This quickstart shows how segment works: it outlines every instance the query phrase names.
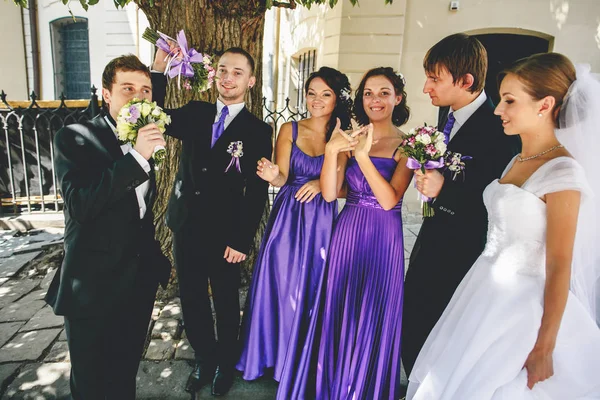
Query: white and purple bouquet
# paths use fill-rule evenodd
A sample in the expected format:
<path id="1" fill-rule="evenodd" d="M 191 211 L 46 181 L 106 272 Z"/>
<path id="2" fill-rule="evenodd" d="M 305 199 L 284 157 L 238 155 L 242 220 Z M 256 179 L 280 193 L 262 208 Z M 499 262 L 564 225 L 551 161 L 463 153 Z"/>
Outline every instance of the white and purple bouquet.
<path id="1" fill-rule="evenodd" d="M 410 130 L 405 136 L 400 146 L 401 151 L 408 157 L 407 167 L 413 170 L 420 169 L 424 174 L 426 170 L 442 168 L 444 165 L 444 156 L 448 147 L 444 141 L 445 137 L 443 133 L 439 131 L 435 127 L 424 125 Z M 430 203 L 431 199 L 421 194 L 423 217 L 430 217 L 434 215 L 434 210 Z"/>
<path id="2" fill-rule="evenodd" d="M 128 143 L 135 147 L 139 129 L 151 123 L 155 123 L 162 134 L 166 131 L 166 125 L 171 124 L 171 117 L 164 112 L 160 106 L 155 102 L 151 102 L 145 99 L 142 100 L 135 98 L 122 107 L 117 118 L 117 132 L 120 143 Z M 154 151 L 152 157 L 157 167 L 166 158 L 166 149 L 162 146 L 157 146 Z"/>
<path id="3" fill-rule="evenodd" d="M 165 73 L 171 80 L 177 77 L 178 87 L 202 93 L 210 89 L 215 79 L 216 71 L 213 65 L 213 59 L 210 55 L 201 53 L 193 48 L 188 48 L 188 43 L 183 29 L 177 35 L 177 39 L 174 39 L 162 33 L 147 28 L 142 37 L 167 53 L 169 59 Z M 171 50 L 169 42 L 175 43 L 178 46 Z"/>

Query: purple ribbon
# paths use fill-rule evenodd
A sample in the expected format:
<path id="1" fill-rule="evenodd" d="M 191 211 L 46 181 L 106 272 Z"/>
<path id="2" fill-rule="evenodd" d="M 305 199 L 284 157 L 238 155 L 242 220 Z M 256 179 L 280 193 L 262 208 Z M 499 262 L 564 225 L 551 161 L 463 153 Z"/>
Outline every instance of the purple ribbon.
<path id="1" fill-rule="evenodd" d="M 414 170 L 420 169 L 421 170 L 428 170 L 441 168 L 445 165 L 443 157 L 442 157 L 436 161 L 434 160 L 429 160 L 423 164 L 422 164 L 417 160 L 411 157 L 407 161 L 406 165 L 409 169 Z M 426 202 L 430 201 L 430 198 L 420 193 L 420 199 Z M 416 180 L 414 184 L 416 188 Z"/>
<path id="2" fill-rule="evenodd" d="M 182 75 L 188 78 L 192 78 L 194 75 L 194 70 L 191 64 L 194 63 L 203 63 L 203 55 L 192 48 L 188 48 L 188 43 L 184 31 L 180 30 L 177 36 L 177 41 L 164 34 L 159 32 L 160 38 L 155 45 L 167 53 L 172 57 L 168 67 L 168 76 L 171 78 Z M 178 48 L 171 50 L 170 48 L 169 41 L 176 41 Z"/>
<path id="3" fill-rule="evenodd" d="M 225 172 L 228 172 L 230 168 L 234 165 L 239 173 L 241 173 L 241 168 L 240 164 L 239 157 L 232 156 L 232 158 L 229 164 L 225 170 Z"/>

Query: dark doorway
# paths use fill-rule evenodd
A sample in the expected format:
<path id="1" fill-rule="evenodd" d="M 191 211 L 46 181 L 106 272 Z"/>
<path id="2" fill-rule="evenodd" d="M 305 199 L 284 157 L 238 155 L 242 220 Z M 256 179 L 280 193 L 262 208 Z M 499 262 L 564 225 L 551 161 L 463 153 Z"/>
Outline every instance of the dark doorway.
<path id="1" fill-rule="evenodd" d="M 499 100 L 497 85 L 497 77 L 500 72 L 517 60 L 538 53 L 545 53 L 549 51 L 549 40 L 533 36 L 513 34 L 482 34 L 478 35 L 472 35 L 482 42 L 488 53 L 488 58 L 489 62 L 485 90 L 487 94 L 496 105 Z"/>

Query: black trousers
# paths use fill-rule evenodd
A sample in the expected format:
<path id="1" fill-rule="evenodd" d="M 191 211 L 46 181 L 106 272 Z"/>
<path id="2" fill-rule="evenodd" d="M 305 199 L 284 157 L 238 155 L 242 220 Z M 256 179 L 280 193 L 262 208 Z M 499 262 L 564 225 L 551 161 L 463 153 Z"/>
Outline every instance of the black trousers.
<path id="1" fill-rule="evenodd" d="M 65 325 L 71 361 L 71 374 L 70 379 L 71 395 L 74 400 L 134 400 L 136 392 L 136 377 L 146 337 L 158 285 L 157 280 L 146 273 L 137 279 L 128 296 L 105 315 L 86 318 L 72 318 L 65 315 Z"/>
<path id="2" fill-rule="evenodd" d="M 199 222 L 185 224 L 179 231 L 173 233 L 173 249 L 178 278 L 185 330 L 190 344 L 194 350 L 197 361 L 209 368 L 218 366 L 222 369 L 233 371 L 238 360 L 240 351 L 238 340 L 240 324 L 240 305 L 239 300 L 240 270 L 238 264 L 230 264 L 223 257 L 226 247 L 204 230 L 198 231 Z M 215 336 L 214 322 L 209 293 L 209 282 L 215 310 L 218 342 Z"/>

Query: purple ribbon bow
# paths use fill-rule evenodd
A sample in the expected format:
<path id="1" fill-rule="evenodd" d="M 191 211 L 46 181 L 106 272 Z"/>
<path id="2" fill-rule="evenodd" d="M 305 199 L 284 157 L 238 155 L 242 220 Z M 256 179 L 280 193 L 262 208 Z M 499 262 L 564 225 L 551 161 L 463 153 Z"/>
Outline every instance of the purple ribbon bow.
<path id="1" fill-rule="evenodd" d="M 160 37 L 155 45 L 167 53 L 172 57 L 165 73 L 171 78 L 178 77 L 178 85 L 180 84 L 181 76 L 192 78 L 194 75 L 194 70 L 191 64 L 194 63 L 203 63 L 203 55 L 191 47 L 188 50 L 188 45 L 184 30 L 180 30 L 176 40 L 162 33 L 158 32 Z M 178 47 L 172 50 L 170 49 L 169 40 L 177 43 Z"/>
<path id="2" fill-rule="evenodd" d="M 411 157 L 407 161 L 406 165 L 409 169 L 414 170 L 420 169 L 421 170 L 428 170 L 441 168 L 445 165 L 443 157 L 436 161 L 434 160 L 429 160 L 423 164 L 422 164 L 417 160 Z M 420 197 L 422 201 L 429 202 L 430 198 L 420 193 Z M 415 188 L 416 186 L 416 180 L 415 182 Z"/>

